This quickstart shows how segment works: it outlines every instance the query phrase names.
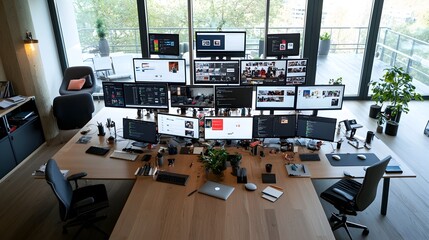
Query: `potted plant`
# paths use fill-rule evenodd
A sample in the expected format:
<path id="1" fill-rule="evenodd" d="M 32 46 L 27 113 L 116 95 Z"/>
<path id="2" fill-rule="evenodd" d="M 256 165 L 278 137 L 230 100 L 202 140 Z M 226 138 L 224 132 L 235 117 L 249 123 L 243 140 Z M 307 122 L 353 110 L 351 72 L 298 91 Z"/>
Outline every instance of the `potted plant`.
<path id="1" fill-rule="evenodd" d="M 319 55 L 328 55 L 330 49 L 331 41 L 331 36 L 328 32 L 324 32 L 324 33 L 320 35 L 319 42 Z"/>
<path id="2" fill-rule="evenodd" d="M 401 113 L 409 113 L 408 103 L 412 100 L 423 100 L 422 96 L 418 93 L 415 92 L 416 88 L 412 83 L 412 77 L 401 68 L 395 66 L 385 70 L 387 71 L 379 81 L 374 81 L 370 83 L 373 94 L 371 98 L 377 103 L 389 102 L 389 105 L 384 112 L 384 116 L 386 120 L 386 126 L 385 133 L 389 135 L 395 136 L 398 129 L 398 125 Z M 380 110 L 381 112 L 381 105 Z M 370 114 L 371 116 L 371 109 Z"/>
<path id="3" fill-rule="evenodd" d="M 385 116 L 383 112 L 378 112 L 377 117 L 377 130 L 376 128 L 377 133 L 382 133 L 383 131 L 384 126 L 383 128 L 383 126 L 386 121 L 386 120 Z"/>
<path id="4" fill-rule="evenodd" d="M 342 81 L 343 81 L 342 77 L 339 77 L 335 79 L 331 78 L 333 79 L 329 79 L 329 84 L 332 85 L 342 85 Z"/>
<path id="5" fill-rule="evenodd" d="M 205 155 L 201 155 L 200 158 L 206 171 L 207 175 L 208 178 L 212 180 L 219 180 L 223 177 L 223 173 L 226 168 L 226 162 L 228 158 L 228 152 L 223 148 L 218 149 L 210 148 L 212 149 L 208 149 L 207 153 Z M 210 176 L 214 175 L 214 177 Z"/>
<path id="6" fill-rule="evenodd" d="M 237 153 L 233 155 L 230 155 L 229 159 L 232 169 L 232 175 L 236 176 L 237 174 L 237 172 L 240 167 L 241 159 L 242 159 L 242 155 Z"/>
<path id="7" fill-rule="evenodd" d="M 102 57 L 109 56 L 110 52 L 109 46 L 108 42 L 105 37 L 106 37 L 106 28 L 104 23 L 102 19 L 101 20 L 100 18 L 96 20 L 96 27 L 97 35 L 99 38 L 99 48 L 100 56 Z"/>

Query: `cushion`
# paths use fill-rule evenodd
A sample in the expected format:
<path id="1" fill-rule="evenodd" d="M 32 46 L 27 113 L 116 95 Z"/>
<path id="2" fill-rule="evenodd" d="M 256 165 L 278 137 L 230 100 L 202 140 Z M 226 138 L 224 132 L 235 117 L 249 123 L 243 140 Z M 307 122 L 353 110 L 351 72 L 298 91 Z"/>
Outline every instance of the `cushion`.
<path id="1" fill-rule="evenodd" d="M 86 79 L 84 86 L 83 84 L 83 88 L 91 88 L 93 85 L 91 74 L 90 76 L 89 74 L 81 78 L 85 78 L 85 81 Z"/>
<path id="2" fill-rule="evenodd" d="M 86 80 L 84 79 L 86 78 L 82 78 L 80 79 L 74 79 L 70 80 L 67 90 L 81 90 L 84 85 Z"/>

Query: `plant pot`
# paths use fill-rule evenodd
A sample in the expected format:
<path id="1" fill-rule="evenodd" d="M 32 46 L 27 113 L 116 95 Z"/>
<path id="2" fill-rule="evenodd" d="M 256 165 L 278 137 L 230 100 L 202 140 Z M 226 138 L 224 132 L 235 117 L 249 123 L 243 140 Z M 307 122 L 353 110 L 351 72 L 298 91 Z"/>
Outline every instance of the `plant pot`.
<path id="1" fill-rule="evenodd" d="M 104 38 L 100 38 L 99 42 L 99 46 L 100 56 L 103 57 L 109 56 L 110 52 L 108 41 Z"/>
<path id="2" fill-rule="evenodd" d="M 378 125 L 376 129 L 376 132 L 379 133 L 383 133 L 383 126 L 382 125 Z"/>
<path id="3" fill-rule="evenodd" d="M 369 117 L 376 119 L 378 114 L 381 112 L 381 106 L 374 104 L 370 106 Z"/>
<path id="4" fill-rule="evenodd" d="M 390 121 L 391 119 L 391 121 L 395 121 L 395 122 L 399 123 L 401 117 L 401 113 L 403 112 L 399 111 L 395 116 L 392 116 L 391 117 L 392 112 L 392 106 L 387 106 L 385 110 L 386 117 L 387 116 L 391 116 Z"/>
<path id="5" fill-rule="evenodd" d="M 319 55 L 328 55 L 330 49 L 331 41 L 332 40 L 319 40 Z"/>
<path id="6" fill-rule="evenodd" d="M 396 136 L 397 134 L 398 129 L 399 125 L 397 122 L 393 121 L 387 121 L 385 131 L 386 134 L 392 136 Z"/>
<path id="7" fill-rule="evenodd" d="M 206 170 L 206 180 L 210 181 L 219 182 L 223 181 L 224 177 L 224 172 L 222 171 L 221 173 L 217 174 L 214 173 L 210 170 Z"/>

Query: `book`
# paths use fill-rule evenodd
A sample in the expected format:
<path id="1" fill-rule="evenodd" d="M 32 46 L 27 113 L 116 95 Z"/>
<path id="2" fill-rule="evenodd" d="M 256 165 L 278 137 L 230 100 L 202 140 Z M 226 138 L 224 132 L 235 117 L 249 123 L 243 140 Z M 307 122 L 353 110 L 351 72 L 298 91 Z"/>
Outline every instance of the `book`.
<path id="1" fill-rule="evenodd" d="M 26 97 L 19 95 L 16 96 L 7 98 L 6 100 L 11 101 L 9 102 L 17 103 L 25 100 L 26 98 Z"/>
<path id="2" fill-rule="evenodd" d="M 388 173 L 403 173 L 403 172 L 399 165 L 388 165 L 386 168 L 385 172 Z"/>
<path id="3" fill-rule="evenodd" d="M 304 164 L 286 164 L 285 166 L 289 176 L 298 177 L 310 177 L 311 175 L 310 171 L 306 165 Z"/>
<path id="4" fill-rule="evenodd" d="M 1 100 L 0 103 L 0 108 L 5 109 L 15 105 L 16 103 L 11 102 L 6 100 Z"/>
<path id="5" fill-rule="evenodd" d="M 43 164 L 36 170 L 32 173 L 32 176 L 41 176 L 41 177 L 45 176 L 45 172 L 46 164 L 47 163 Z M 60 170 L 63 176 L 66 177 L 68 174 L 69 170 Z"/>
<path id="6" fill-rule="evenodd" d="M 271 186 L 267 186 L 262 192 L 262 198 L 266 199 L 272 202 L 274 202 L 283 195 L 283 191 L 282 191 L 278 188 Z"/>

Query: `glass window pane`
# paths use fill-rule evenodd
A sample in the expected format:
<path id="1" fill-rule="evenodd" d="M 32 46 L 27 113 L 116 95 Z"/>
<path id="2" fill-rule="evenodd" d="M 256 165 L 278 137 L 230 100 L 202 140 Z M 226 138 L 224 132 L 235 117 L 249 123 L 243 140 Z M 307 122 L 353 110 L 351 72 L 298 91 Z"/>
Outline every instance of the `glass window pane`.
<path id="1" fill-rule="evenodd" d="M 382 77 L 385 69 L 394 66 L 401 67 L 409 73 L 413 78 L 413 83 L 417 88 L 417 92 L 423 95 L 429 95 L 429 24 L 427 14 L 429 11 L 429 2 L 424 0 L 418 0 L 408 3 L 403 1 L 393 0 L 385 0 L 384 3 L 377 44 L 371 80 L 376 80 Z"/>
<path id="2" fill-rule="evenodd" d="M 326 33 L 330 38 L 319 41 L 319 52 L 316 76 L 316 84 L 327 84 L 330 79 L 336 79 L 342 76 L 345 86 L 345 95 L 357 95 L 360 85 L 361 72 L 364 52 L 366 43 L 368 27 L 372 4 L 372 0 L 353 1 L 331 0 L 325 0 L 323 6 L 321 32 L 321 36 Z"/>

